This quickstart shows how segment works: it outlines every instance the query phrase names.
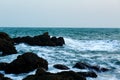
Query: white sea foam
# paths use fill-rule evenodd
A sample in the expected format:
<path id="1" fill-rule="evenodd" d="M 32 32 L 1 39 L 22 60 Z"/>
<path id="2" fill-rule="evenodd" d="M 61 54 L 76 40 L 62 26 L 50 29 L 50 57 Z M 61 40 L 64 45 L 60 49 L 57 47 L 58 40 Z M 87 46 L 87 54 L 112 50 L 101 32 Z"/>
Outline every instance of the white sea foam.
<path id="1" fill-rule="evenodd" d="M 81 51 L 111 51 L 109 52 L 114 51 L 120 50 L 120 41 L 116 40 L 76 40 L 69 38 L 65 38 L 66 46 L 72 49 L 78 50 Z"/>
<path id="2" fill-rule="evenodd" d="M 59 72 L 63 71 L 61 70 L 56 69 L 52 66 L 55 64 L 62 64 L 66 65 L 71 69 L 69 70 L 78 71 L 85 71 L 87 70 L 83 70 L 72 68 L 72 67 L 76 62 L 80 61 L 91 62 L 91 64 L 98 64 L 98 65 L 111 68 L 112 67 L 116 68 L 117 69 L 112 71 L 114 72 L 102 73 L 96 73 L 98 74 L 98 78 L 87 78 L 87 80 L 119 80 L 119 78 L 115 75 L 120 76 L 117 74 L 120 74 L 119 69 L 120 71 L 120 66 L 115 64 L 116 63 L 112 61 L 120 61 L 120 55 L 118 54 L 114 54 L 112 53 L 120 50 L 120 42 L 116 40 L 83 40 L 76 40 L 69 38 L 65 38 L 65 40 L 66 44 L 62 47 L 51 47 L 45 46 L 47 47 L 34 46 L 30 46 L 26 44 L 23 43 L 15 46 L 18 52 L 18 54 L 9 55 L 9 56 L 0 57 L 0 62 L 10 62 L 17 58 L 17 56 L 22 54 L 26 52 L 31 52 L 35 53 L 39 56 L 44 58 L 48 61 L 49 65 L 49 70 L 47 70 L 54 73 Z M 34 71 L 28 74 L 22 74 L 18 75 L 8 74 L 4 76 L 10 77 L 15 80 L 23 80 L 21 79 L 28 75 L 33 74 L 36 72 Z M 109 52 L 109 56 L 107 52 L 103 53 L 103 51 L 105 51 Z M 94 52 L 95 50 L 97 52 Z M 91 52 L 92 50 L 93 52 Z M 4 73 L 3 71 L 2 73 Z M 87 51 L 89 52 L 86 52 Z"/>

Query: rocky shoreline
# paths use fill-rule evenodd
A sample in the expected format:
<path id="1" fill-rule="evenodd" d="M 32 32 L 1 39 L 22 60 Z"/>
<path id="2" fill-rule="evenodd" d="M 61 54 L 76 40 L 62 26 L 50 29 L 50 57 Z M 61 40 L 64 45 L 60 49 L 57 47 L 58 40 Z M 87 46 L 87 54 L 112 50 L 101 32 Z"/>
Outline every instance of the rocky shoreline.
<path id="1" fill-rule="evenodd" d="M 102 72 L 109 71 L 110 69 L 103 67 L 101 67 L 97 65 L 93 65 L 83 62 L 78 62 L 72 66 L 74 67 L 72 68 L 85 69 L 90 70 L 87 72 L 78 72 L 70 70 L 70 68 L 62 64 L 56 64 L 53 66 L 54 68 L 62 70 L 62 72 L 54 73 L 49 72 L 47 71 L 49 67 L 48 66 L 49 64 L 47 60 L 40 57 L 34 53 L 32 52 L 27 52 L 23 54 L 18 56 L 17 59 L 14 60 L 10 63 L 8 63 L 0 62 L 0 71 L 4 71 L 6 75 L 7 74 L 15 74 L 28 73 L 32 71 L 36 70 L 36 73 L 34 75 L 30 75 L 23 79 L 24 80 L 86 80 L 87 76 L 88 77 L 96 78 L 97 76 L 96 72 Z M 66 43 L 65 42 L 63 37 L 57 37 L 59 38 L 54 37 L 50 37 L 49 33 L 48 32 L 41 34 L 43 35 L 33 36 L 35 37 L 26 36 L 24 37 L 10 38 L 8 34 L 3 32 L 0 32 L 0 47 L 1 57 L 4 56 L 13 54 L 17 54 L 17 50 L 15 49 L 15 45 L 21 43 L 25 43 L 32 46 L 53 46 L 53 47 L 58 46 L 62 46 Z M 4 75 L 2 74 L 0 74 L 0 80 L 12 80 L 12 79 L 4 77 Z"/>

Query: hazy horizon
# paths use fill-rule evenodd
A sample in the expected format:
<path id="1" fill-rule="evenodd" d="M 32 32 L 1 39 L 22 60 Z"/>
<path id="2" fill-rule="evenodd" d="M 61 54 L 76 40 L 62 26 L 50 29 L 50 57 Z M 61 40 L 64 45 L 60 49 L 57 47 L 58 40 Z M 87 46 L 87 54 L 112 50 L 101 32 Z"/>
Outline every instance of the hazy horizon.
<path id="1" fill-rule="evenodd" d="M 120 1 L 118 0 L 80 0 L 58 0 L 60 1 L 52 0 L 30 0 L 7 0 L 9 1 L 4 0 L 0 0 L 0 27 L 39 27 L 67 27 L 86 28 L 120 28 Z"/>

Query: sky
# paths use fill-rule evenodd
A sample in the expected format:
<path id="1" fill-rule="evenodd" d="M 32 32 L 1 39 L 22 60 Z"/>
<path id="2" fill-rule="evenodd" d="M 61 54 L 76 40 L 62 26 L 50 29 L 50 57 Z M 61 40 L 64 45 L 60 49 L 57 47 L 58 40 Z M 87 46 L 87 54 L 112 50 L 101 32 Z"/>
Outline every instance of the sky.
<path id="1" fill-rule="evenodd" d="M 84 27 L 82 28 L 87 27 L 119 27 L 120 29 L 120 0 L 0 0 L 0 27 Z"/>

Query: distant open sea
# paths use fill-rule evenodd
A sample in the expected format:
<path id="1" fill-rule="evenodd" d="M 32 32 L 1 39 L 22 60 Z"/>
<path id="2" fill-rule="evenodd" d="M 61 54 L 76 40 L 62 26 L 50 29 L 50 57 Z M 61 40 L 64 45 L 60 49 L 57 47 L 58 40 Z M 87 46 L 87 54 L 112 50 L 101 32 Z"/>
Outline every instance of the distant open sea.
<path id="1" fill-rule="evenodd" d="M 83 71 L 79 69 L 73 69 L 72 66 L 77 62 L 81 61 L 89 63 L 89 64 L 98 65 L 109 68 L 110 70 L 111 71 L 103 72 L 97 72 L 98 76 L 97 78 L 87 78 L 87 80 L 120 80 L 120 29 L 118 28 L 4 28 L 0 27 L 0 32 L 4 32 L 8 33 L 11 37 L 33 36 L 41 34 L 45 32 L 49 32 L 50 35 L 59 37 L 60 36 L 64 37 L 65 41 L 65 45 L 61 47 L 51 47 L 45 46 L 47 47 L 35 46 L 30 46 L 26 44 L 22 43 L 15 46 L 18 52 L 18 54 L 8 55 L 9 56 L 0 57 L 0 62 L 10 62 L 17 58 L 17 56 L 26 52 L 30 52 L 30 51 L 35 53 L 39 56 L 44 58 L 48 61 L 49 65 L 49 69 L 48 71 L 53 72 L 57 72 L 61 71 L 54 68 L 53 67 L 54 64 L 58 64 L 59 63 L 67 65 L 69 68 L 70 66 L 70 70 L 79 71 Z M 35 72 L 34 70 L 33 72 L 16 75 L 12 74 L 7 74 L 4 76 L 10 77 L 15 80 L 22 80 L 25 76 L 36 73 Z M 2 70 L 1 72 L 4 74 L 4 73 Z"/>

